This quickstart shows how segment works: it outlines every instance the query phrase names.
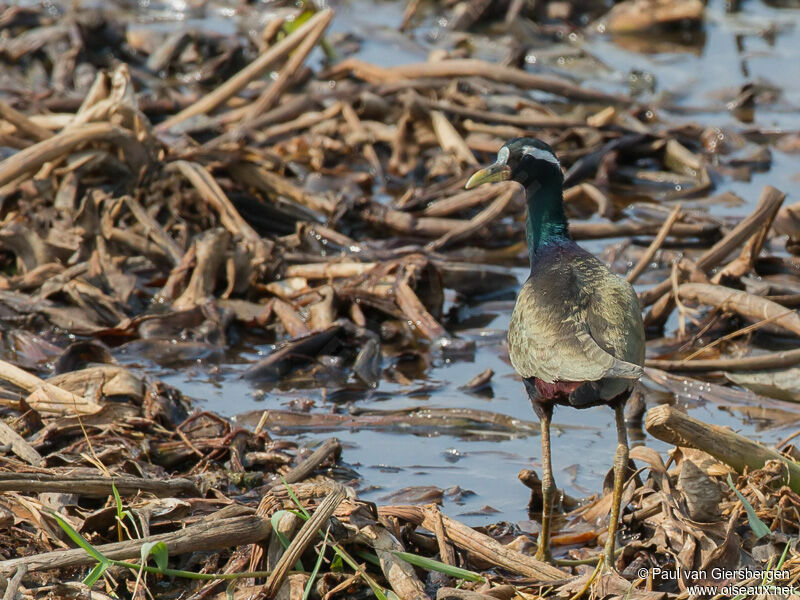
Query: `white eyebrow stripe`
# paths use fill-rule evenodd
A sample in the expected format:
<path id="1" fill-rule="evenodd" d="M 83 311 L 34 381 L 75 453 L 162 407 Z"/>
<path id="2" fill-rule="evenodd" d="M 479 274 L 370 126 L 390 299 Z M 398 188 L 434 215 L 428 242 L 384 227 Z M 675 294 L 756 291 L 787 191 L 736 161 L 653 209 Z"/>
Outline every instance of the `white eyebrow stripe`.
<path id="1" fill-rule="evenodd" d="M 524 146 L 523 153 L 525 155 L 529 155 L 537 159 L 544 160 L 553 164 L 560 167 L 560 163 L 553 153 L 543 149 L 533 146 Z"/>
<path id="2" fill-rule="evenodd" d="M 509 157 L 509 150 L 505 145 L 498 151 L 496 163 L 504 165 L 508 163 L 507 162 Z"/>

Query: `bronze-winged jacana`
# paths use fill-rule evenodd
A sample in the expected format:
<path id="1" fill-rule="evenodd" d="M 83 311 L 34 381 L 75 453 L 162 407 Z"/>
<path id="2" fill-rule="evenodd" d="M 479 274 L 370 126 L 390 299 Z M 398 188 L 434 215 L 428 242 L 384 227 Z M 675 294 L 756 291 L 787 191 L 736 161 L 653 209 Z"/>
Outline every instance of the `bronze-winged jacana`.
<path id="1" fill-rule="evenodd" d="M 607 568 L 614 566 L 614 553 L 624 474 L 629 459 L 624 418 L 624 406 L 643 370 L 645 337 L 640 305 L 631 285 L 611 272 L 603 263 L 571 240 L 563 204 L 563 173 L 553 149 L 542 141 L 530 138 L 514 138 L 502 146 L 493 164 L 475 173 L 466 184 L 467 189 L 489 182 L 513 180 L 525 187 L 527 202 L 527 240 L 531 273 L 518 294 L 508 330 L 508 344 L 511 363 L 522 378 L 532 405 L 541 422 L 543 517 L 536 558 L 553 562 L 550 547 L 550 522 L 555 489 L 550 456 L 550 424 L 554 405 L 582 408 L 605 404 L 615 408 L 618 442 L 614 463 L 614 491 L 604 559 Z"/>

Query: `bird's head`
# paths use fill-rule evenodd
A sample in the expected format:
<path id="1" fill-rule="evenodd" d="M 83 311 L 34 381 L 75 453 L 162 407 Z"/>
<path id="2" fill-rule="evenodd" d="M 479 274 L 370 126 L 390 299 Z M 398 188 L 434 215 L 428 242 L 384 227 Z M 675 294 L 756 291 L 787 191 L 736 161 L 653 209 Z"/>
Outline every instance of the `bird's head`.
<path id="1" fill-rule="evenodd" d="M 514 138 L 505 143 L 498 152 L 496 161 L 487 167 L 474 173 L 466 183 L 466 189 L 471 189 L 485 183 L 509 180 L 513 180 L 521 184 L 526 188 L 535 182 L 541 184 L 554 177 L 559 181 L 563 180 L 560 164 L 552 148 L 546 143 L 534 138 Z"/>

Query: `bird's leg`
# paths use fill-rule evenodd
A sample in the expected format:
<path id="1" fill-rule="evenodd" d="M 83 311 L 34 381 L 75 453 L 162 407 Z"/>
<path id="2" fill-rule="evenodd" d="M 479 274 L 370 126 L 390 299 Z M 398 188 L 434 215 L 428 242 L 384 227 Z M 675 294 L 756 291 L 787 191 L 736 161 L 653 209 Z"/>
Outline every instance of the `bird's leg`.
<path id="1" fill-rule="evenodd" d="M 542 453 L 542 467 L 543 473 L 541 482 L 543 506 L 542 522 L 537 551 L 535 556 L 537 560 L 549 562 L 553 560 L 550 547 L 550 527 L 555 488 L 554 479 L 552 473 L 550 439 L 550 427 L 552 412 L 552 408 L 545 408 L 540 418 Z"/>
<path id="2" fill-rule="evenodd" d="M 620 512 L 620 507 L 625 475 L 628 464 L 629 454 L 624 414 L 624 402 L 619 402 L 615 407 L 616 423 L 618 442 L 614 460 L 614 481 L 611 513 L 608 528 L 608 535 L 605 547 L 605 556 L 604 561 L 606 569 L 612 569 L 615 564 L 615 544 Z"/>

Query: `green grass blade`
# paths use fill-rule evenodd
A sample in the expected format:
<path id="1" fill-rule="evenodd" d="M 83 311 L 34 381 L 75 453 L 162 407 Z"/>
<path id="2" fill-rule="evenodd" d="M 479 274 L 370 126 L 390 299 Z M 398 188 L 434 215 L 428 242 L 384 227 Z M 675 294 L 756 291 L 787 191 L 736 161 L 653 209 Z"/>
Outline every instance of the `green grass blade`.
<path id="1" fill-rule="evenodd" d="M 295 504 L 303 513 L 307 519 L 311 517 L 310 513 L 309 513 L 299 500 L 296 495 L 291 488 L 288 482 L 281 475 L 280 477 L 286 489 L 288 494 L 291 499 Z"/>
<path id="2" fill-rule="evenodd" d="M 150 555 L 153 557 L 159 569 L 164 570 L 168 568 L 168 546 L 162 541 L 157 542 L 147 542 L 142 545 L 141 550 L 141 560 L 144 565 Z"/>
<path id="3" fill-rule="evenodd" d="M 98 579 L 104 574 L 107 569 L 111 566 L 110 563 L 99 562 L 95 566 L 83 580 L 82 583 L 88 587 L 91 588 Z"/>
<path id="4" fill-rule="evenodd" d="M 113 480 L 111 482 L 112 492 L 115 500 L 116 516 L 118 538 L 120 542 L 123 541 L 123 531 L 125 528 L 123 521 L 125 512 L 122 503 L 121 498 Z"/>
<path id="5" fill-rule="evenodd" d="M 771 529 L 760 520 L 751 504 L 746 499 L 738 490 L 734 485 L 729 473 L 726 480 L 728 484 L 742 503 L 748 517 L 749 525 L 755 536 L 759 539 L 771 533 Z"/>
<path id="6" fill-rule="evenodd" d="M 375 566 L 380 567 L 380 561 L 374 552 L 360 551 L 356 551 L 356 555 L 363 559 L 367 562 Z"/>
<path id="7" fill-rule="evenodd" d="M 380 600 L 388 600 L 385 592 L 370 575 L 366 573 L 349 553 L 337 543 L 332 547 L 340 558 L 356 572 L 361 574 L 364 580 L 366 581 L 376 597 Z"/>
<path id="8" fill-rule="evenodd" d="M 278 529 L 278 523 L 283 516 L 290 513 L 295 514 L 293 511 L 279 510 L 272 515 L 270 519 L 273 533 L 277 536 L 284 549 L 288 549 L 290 542 Z M 295 566 L 295 570 L 302 572 L 306 571 L 300 559 L 299 558 Z M 300 518 L 305 518 L 301 515 L 299 515 Z"/>
<path id="9" fill-rule="evenodd" d="M 125 510 L 123 514 L 131 522 L 134 532 L 138 539 L 142 537 L 140 533 L 135 519 L 133 515 L 129 510 Z"/>
<path id="10" fill-rule="evenodd" d="M 371 590 L 378 600 L 390 600 L 385 590 L 379 586 L 375 580 L 370 577 L 366 578 L 367 582 L 370 586 Z"/>
<path id="11" fill-rule="evenodd" d="M 113 481 L 112 480 L 111 486 L 112 484 L 112 491 L 114 496 L 117 514 L 117 517 L 121 519 L 124 517 L 124 510 L 122 502 L 121 497 Z"/>
<path id="12" fill-rule="evenodd" d="M 64 519 L 57 513 L 49 511 L 49 513 L 70 538 L 76 544 L 99 562 L 107 565 L 111 564 L 108 558 L 105 556 L 93 546 Z"/>
<path id="13" fill-rule="evenodd" d="M 302 600 L 307 600 L 310 596 L 314 582 L 323 561 L 327 547 L 330 528 L 327 528 L 322 547 L 318 554 L 318 558 L 312 571 L 303 593 Z"/>
<path id="14" fill-rule="evenodd" d="M 330 565 L 329 570 L 332 572 L 342 572 L 345 570 L 343 561 L 341 555 L 336 554 Z"/>
<path id="15" fill-rule="evenodd" d="M 280 542 L 284 549 L 287 549 L 289 545 L 289 542 L 283 534 L 278 530 L 278 526 L 279 522 L 284 515 L 289 512 L 285 510 L 279 510 L 274 513 L 270 518 L 273 533 L 277 536 Z"/>
<path id="16" fill-rule="evenodd" d="M 359 568 L 359 566 L 347 552 L 338 544 L 333 546 L 334 551 L 356 572 L 361 572 L 363 576 L 378 600 L 389 600 L 384 590 L 378 585 L 376 581 L 365 572 Z M 303 515 L 297 515 L 306 520 L 310 519 L 311 515 L 302 504 L 295 494 L 286 480 L 280 476 L 289 496 L 295 505 L 302 511 Z M 321 530 L 318 534 L 322 535 Z"/>
<path id="17" fill-rule="evenodd" d="M 782 554 L 776 567 L 775 568 L 776 572 L 782 570 L 785 561 L 790 547 L 791 542 L 787 542 L 787 543 Z"/>
<path id="18" fill-rule="evenodd" d="M 285 34 L 289 35 L 314 16 L 314 11 L 310 10 L 306 10 L 292 20 L 283 24 L 282 28 Z"/>
<path id="19" fill-rule="evenodd" d="M 392 554 L 415 566 L 431 571 L 439 572 L 452 577 L 473 582 L 484 582 L 485 578 L 481 575 L 475 572 L 445 564 L 443 562 L 406 552 L 398 551 L 393 551 Z"/>

